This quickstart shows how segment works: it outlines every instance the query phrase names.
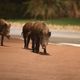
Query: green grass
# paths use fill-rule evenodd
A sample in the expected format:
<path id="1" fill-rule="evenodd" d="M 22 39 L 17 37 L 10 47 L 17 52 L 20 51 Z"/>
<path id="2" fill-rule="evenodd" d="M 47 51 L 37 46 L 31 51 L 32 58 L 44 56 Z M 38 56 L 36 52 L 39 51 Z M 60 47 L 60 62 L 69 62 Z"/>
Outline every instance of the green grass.
<path id="1" fill-rule="evenodd" d="M 62 25 L 80 25 L 80 19 L 68 18 L 63 18 L 59 19 L 54 19 L 48 20 L 44 20 L 45 23 L 49 24 Z M 38 21 L 36 20 L 35 20 L 31 19 L 33 20 L 23 19 L 9 19 L 9 21 L 14 22 L 27 23 L 25 22 L 32 21 Z"/>
<path id="2" fill-rule="evenodd" d="M 25 23 L 31 20 L 23 19 L 8 19 L 8 21 L 21 23 Z"/>
<path id="3" fill-rule="evenodd" d="M 59 19 L 47 20 L 46 23 L 50 24 L 63 25 L 80 25 L 80 19 L 73 19 L 69 18 L 65 18 L 63 19 Z"/>

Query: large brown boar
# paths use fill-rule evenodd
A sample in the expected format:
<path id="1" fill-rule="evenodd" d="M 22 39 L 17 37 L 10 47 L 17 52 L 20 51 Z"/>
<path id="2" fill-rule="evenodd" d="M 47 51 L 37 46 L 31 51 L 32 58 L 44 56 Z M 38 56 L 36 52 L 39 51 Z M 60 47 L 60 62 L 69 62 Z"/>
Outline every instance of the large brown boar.
<path id="1" fill-rule="evenodd" d="M 4 19 L 0 19 L 0 29 L 1 41 L 1 46 L 3 46 L 4 36 L 8 38 L 9 40 L 10 34 L 9 36 L 10 30 L 10 28 L 11 24 L 8 24 Z"/>
<path id="2" fill-rule="evenodd" d="M 48 43 L 49 39 L 51 35 L 51 33 L 48 28 L 44 22 L 36 22 L 33 24 L 32 33 L 31 31 L 32 44 L 32 48 L 33 52 L 37 52 L 38 54 L 39 50 L 40 44 L 44 50 L 44 54 L 47 54 L 46 47 Z"/>
<path id="3" fill-rule="evenodd" d="M 32 28 L 33 23 L 32 22 L 28 22 L 25 24 L 24 25 L 22 29 L 22 32 L 24 40 L 24 48 L 28 48 L 28 47 L 30 40 L 31 36 Z"/>

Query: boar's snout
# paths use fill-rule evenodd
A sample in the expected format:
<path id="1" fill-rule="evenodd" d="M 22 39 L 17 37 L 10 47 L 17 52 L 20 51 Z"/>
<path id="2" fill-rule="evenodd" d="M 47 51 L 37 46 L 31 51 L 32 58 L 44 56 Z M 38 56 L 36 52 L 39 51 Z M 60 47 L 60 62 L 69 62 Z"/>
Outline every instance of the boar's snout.
<path id="1" fill-rule="evenodd" d="M 46 49 L 46 45 L 44 43 L 42 46 L 43 49 Z"/>

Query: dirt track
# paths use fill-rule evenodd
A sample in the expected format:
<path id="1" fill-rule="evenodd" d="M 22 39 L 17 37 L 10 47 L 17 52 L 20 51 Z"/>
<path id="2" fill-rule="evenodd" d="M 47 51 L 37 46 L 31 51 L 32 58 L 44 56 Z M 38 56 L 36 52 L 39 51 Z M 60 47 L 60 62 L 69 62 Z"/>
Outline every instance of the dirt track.
<path id="1" fill-rule="evenodd" d="M 42 55 L 30 52 L 32 51 L 30 50 L 23 49 L 23 42 L 19 40 L 6 40 L 8 41 L 4 42 L 5 46 L 3 47 L 0 46 L 0 80 L 80 80 L 80 47 L 74 47 L 70 46 L 58 45 L 52 44 L 54 45 L 49 44 L 47 48 L 48 52 L 50 55 Z"/>

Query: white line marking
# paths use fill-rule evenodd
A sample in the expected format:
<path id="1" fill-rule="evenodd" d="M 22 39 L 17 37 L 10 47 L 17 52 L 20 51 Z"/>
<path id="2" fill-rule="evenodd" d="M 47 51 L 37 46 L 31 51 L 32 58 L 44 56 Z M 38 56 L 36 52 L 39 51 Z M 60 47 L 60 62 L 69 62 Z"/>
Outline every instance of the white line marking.
<path id="1" fill-rule="evenodd" d="M 59 43 L 55 45 L 68 45 L 78 47 L 80 47 L 80 44 L 76 44 L 68 43 Z M 51 44 L 55 44 L 53 43 L 48 43 Z"/>

